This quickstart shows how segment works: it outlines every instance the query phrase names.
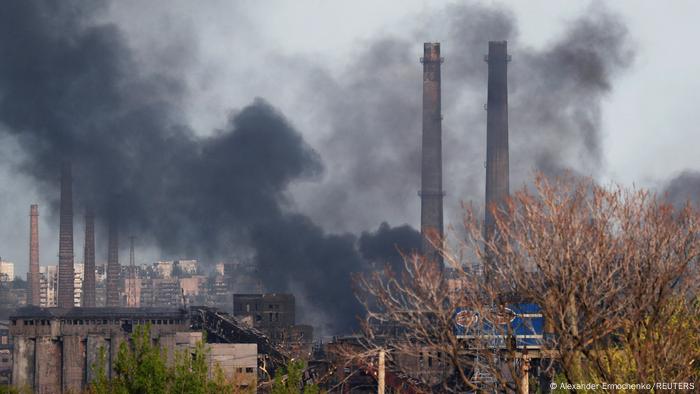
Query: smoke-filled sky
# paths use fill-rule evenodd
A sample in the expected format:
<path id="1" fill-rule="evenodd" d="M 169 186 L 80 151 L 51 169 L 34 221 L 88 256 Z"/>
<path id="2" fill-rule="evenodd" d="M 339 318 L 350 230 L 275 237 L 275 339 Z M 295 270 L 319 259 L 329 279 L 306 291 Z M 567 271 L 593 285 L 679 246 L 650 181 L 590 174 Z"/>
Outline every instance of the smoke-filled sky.
<path id="1" fill-rule="evenodd" d="M 396 262 L 395 248 L 411 249 L 418 245 L 419 206 L 421 63 L 422 42 L 439 41 L 446 59 L 443 68 L 445 223 L 460 223 L 459 201 L 482 203 L 484 190 L 486 65 L 483 60 L 488 40 L 508 40 L 512 61 L 509 65 L 511 190 L 525 184 L 535 169 L 554 174 L 569 170 L 601 180 L 646 186 L 669 192 L 676 202 L 692 196 L 700 187 L 700 166 L 695 157 L 698 78 L 700 59 L 690 49 L 700 5 L 693 2 L 529 2 L 429 1 L 374 2 L 276 1 L 263 2 L 119 1 L 14 1 L 3 2 L 0 23 L 0 257 L 16 263 L 16 274 L 26 273 L 28 256 L 28 212 L 30 203 L 40 203 L 41 264 L 56 264 L 58 169 L 63 158 L 73 162 L 76 223 L 75 260 L 82 261 L 82 214 L 87 205 L 95 206 L 98 216 L 98 262 L 107 256 L 103 217 L 118 215 L 123 239 L 132 234 L 138 237 L 137 261 L 146 262 L 162 258 L 197 258 L 206 263 L 239 260 L 255 263 L 268 291 L 295 291 L 304 317 L 330 333 L 349 328 L 357 309 L 350 290 L 349 273 L 367 270 L 372 263 Z"/>

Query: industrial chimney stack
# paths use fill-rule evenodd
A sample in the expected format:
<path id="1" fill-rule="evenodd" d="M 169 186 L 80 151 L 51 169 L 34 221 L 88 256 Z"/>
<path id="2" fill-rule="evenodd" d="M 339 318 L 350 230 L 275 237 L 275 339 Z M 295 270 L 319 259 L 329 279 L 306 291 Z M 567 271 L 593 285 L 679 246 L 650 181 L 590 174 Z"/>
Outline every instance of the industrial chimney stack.
<path id="1" fill-rule="evenodd" d="M 62 167 L 61 178 L 60 213 L 59 250 L 58 285 L 57 305 L 61 308 L 72 308 L 74 305 L 74 264 L 73 241 L 73 212 L 71 163 L 65 162 Z"/>
<path id="2" fill-rule="evenodd" d="M 494 230 L 494 217 L 491 209 L 502 204 L 509 194 L 509 160 L 508 137 L 508 105 L 507 82 L 507 63 L 511 60 L 507 52 L 507 41 L 489 41 L 489 53 L 485 59 L 488 64 L 487 132 L 486 183 L 484 232 L 487 238 L 491 237 Z"/>
<path id="3" fill-rule="evenodd" d="M 434 247 L 432 242 L 442 242 L 443 232 L 443 199 L 444 193 L 442 187 L 442 152 L 441 75 L 440 70 L 443 59 L 440 55 L 440 43 L 424 43 L 424 56 L 420 59 L 423 66 L 423 100 L 422 123 L 422 145 L 421 188 L 419 194 L 421 198 L 421 221 L 422 251 L 425 256 L 442 264 L 442 257 Z"/>
<path id="4" fill-rule="evenodd" d="M 135 255 L 134 243 L 135 237 L 130 235 L 130 248 L 129 269 L 128 286 L 125 286 L 127 291 L 127 307 L 138 307 L 139 303 L 137 299 L 137 283 L 136 278 Z"/>
<path id="5" fill-rule="evenodd" d="M 39 306 L 40 304 L 40 279 L 39 256 L 38 220 L 38 204 L 34 204 L 30 206 L 30 229 L 29 262 L 29 268 L 28 279 L 29 285 L 28 304 Z"/>
<path id="6" fill-rule="evenodd" d="M 108 226 L 108 255 L 106 285 L 106 306 L 120 306 L 120 302 L 118 284 L 121 270 L 118 257 L 118 226 L 115 218 L 110 218 Z"/>
<path id="7" fill-rule="evenodd" d="M 96 307 L 95 282 L 95 245 L 94 222 L 94 214 L 92 210 L 88 209 L 85 216 L 85 233 L 84 256 L 84 273 L 81 305 L 84 307 Z"/>

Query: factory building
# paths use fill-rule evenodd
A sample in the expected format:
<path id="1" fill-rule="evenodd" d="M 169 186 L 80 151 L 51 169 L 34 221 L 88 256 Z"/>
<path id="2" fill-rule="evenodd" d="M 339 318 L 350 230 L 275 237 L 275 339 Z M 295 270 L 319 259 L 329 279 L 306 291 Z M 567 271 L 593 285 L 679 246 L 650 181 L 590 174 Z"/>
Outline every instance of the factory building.
<path id="1" fill-rule="evenodd" d="M 11 383 L 12 365 L 12 345 L 10 341 L 8 325 L 3 321 L 0 325 L 0 385 L 8 385 Z"/>
<path id="2" fill-rule="evenodd" d="M 297 325 L 295 319 L 295 298 L 293 294 L 271 293 L 264 294 L 233 294 L 233 301 L 234 316 L 250 327 L 256 328 L 264 333 L 276 344 L 289 352 L 296 357 L 308 358 L 311 352 L 313 337 L 313 327 L 308 325 Z"/>
<path id="3" fill-rule="evenodd" d="M 177 309 L 153 308 L 149 309 L 113 308 L 46 308 L 26 307 L 18 310 L 10 320 L 9 331 L 13 341 L 13 385 L 18 388 L 27 387 L 38 393 L 54 393 L 83 390 L 93 378 L 92 369 L 87 367 L 94 364 L 102 347 L 106 353 L 109 373 L 117 356 L 119 346 L 137 325 L 151 324 L 151 334 L 160 344 L 169 349 L 175 349 L 175 333 L 189 331 L 189 320 L 186 311 Z"/>
<path id="4" fill-rule="evenodd" d="M 190 316 L 186 310 L 173 308 L 39 308 L 31 306 L 19 309 L 10 319 L 9 334 L 14 344 L 12 355 L 12 384 L 19 389 L 27 388 L 37 393 L 82 392 L 95 377 L 92 367 L 99 359 L 100 349 L 104 349 L 107 378 L 114 378 L 114 366 L 120 346 L 138 326 L 150 325 L 151 338 L 167 352 L 168 361 L 172 362 L 176 351 L 191 349 L 204 339 L 200 331 L 190 331 Z M 242 388 L 255 387 L 257 382 L 257 343 L 222 343 L 208 345 L 208 363 L 211 371 L 215 371 L 218 366 L 227 378 Z M 3 355 L 0 350 L 0 368 Z"/>

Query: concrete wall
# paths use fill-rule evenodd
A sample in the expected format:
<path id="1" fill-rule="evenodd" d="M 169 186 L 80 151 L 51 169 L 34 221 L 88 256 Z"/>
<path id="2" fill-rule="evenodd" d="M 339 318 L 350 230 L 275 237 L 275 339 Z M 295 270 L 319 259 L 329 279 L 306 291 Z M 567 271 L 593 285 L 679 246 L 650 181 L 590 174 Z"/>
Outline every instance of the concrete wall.
<path id="1" fill-rule="evenodd" d="M 263 330 L 263 331 L 280 327 L 287 327 L 295 324 L 295 298 L 293 294 L 275 293 L 268 293 L 264 294 L 233 294 L 234 314 L 237 318 L 244 318 L 251 315 L 254 327 Z"/>
<path id="2" fill-rule="evenodd" d="M 177 332 L 175 335 L 175 342 L 177 347 L 195 347 L 198 342 L 203 340 L 202 332 Z"/>
<path id="3" fill-rule="evenodd" d="M 114 377 L 114 368 L 120 346 L 139 325 L 151 324 L 151 334 L 154 341 L 167 349 L 171 360 L 178 345 L 176 333 L 189 330 L 189 319 L 181 310 L 111 308 L 31 309 L 19 311 L 17 316 L 11 317 L 11 323 L 8 327 L 9 335 L 14 343 L 12 372 L 14 377 L 12 384 L 19 389 L 29 389 L 37 393 L 81 392 L 92 381 L 96 378 L 92 367 L 99 361 L 100 349 L 104 349 L 105 361 L 104 367 L 109 379 Z M 201 339 L 201 333 L 196 333 L 195 338 L 189 338 L 187 334 L 181 335 L 181 342 L 196 344 L 196 339 Z"/>
<path id="4" fill-rule="evenodd" d="M 221 368 L 228 381 L 241 387 L 256 387 L 257 383 L 257 344 L 207 344 L 210 350 L 208 356 L 210 377 L 212 377 L 217 367 Z"/>
<path id="5" fill-rule="evenodd" d="M 444 381 L 452 372 L 452 367 L 447 358 L 446 354 L 432 351 L 427 348 L 416 347 L 414 351 L 409 353 L 401 352 L 394 355 L 394 361 L 398 367 L 409 375 L 420 379 L 426 382 L 430 385 L 434 385 Z"/>

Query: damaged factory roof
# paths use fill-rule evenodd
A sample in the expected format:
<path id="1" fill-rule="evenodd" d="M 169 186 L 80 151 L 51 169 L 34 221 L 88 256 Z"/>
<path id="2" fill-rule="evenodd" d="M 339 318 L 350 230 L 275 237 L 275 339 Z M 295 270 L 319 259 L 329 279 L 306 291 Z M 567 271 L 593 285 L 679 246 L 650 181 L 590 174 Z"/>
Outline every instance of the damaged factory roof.
<path id="1" fill-rule="evenodd" d="M 18 308 L 15 313 L 10 316 L 11 319 L 38 318 L 44 318 L 48 319 L 57 318 L 103 318 L 107 317 L 112 318 L 142 318 L 166 317 L 170 318 L 174 317 L 183 318 L 188 316 L 187 310 L 180 308 L 151 307 L 143 308 L 109 307 L 89 307 L 61 308 L 45 308 L 33 306 L 26 306 L 28 307 Z"/>

